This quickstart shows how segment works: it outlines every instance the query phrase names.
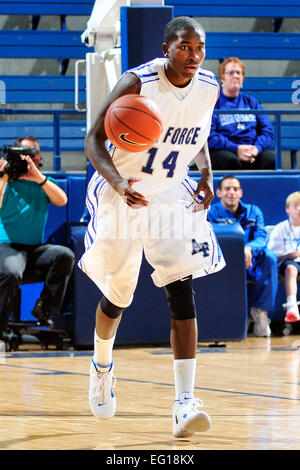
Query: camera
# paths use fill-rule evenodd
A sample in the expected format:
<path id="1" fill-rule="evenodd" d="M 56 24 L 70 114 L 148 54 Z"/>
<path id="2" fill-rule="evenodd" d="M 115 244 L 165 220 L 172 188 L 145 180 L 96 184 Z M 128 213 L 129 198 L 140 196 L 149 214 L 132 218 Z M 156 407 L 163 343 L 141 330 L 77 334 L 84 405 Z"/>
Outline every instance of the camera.
<path id="1" fill-rule="evenodd" d="M 0 156 L 1 157 L 8 161 L 4 171 L 8 176 L 9 181 L 15 181 L 22 175 L 27 173 L 28 170 L 27 165 L 27 161 L 22 159 L 20 155 L 27 155 L 31 157 L 34 157 L 36 153 L 36 149 L 33 147 L 17 147 L 5 145 L 1 147 Z M 3 172 L 0 172 L 1 177 L 3 174 Z"/>

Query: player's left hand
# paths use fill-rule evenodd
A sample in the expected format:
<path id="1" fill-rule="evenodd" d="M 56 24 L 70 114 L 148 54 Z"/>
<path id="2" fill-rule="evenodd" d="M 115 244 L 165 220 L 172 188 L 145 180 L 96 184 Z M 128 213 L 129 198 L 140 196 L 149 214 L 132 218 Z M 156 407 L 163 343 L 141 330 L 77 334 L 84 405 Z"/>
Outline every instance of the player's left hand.
<path id="1" fill-rule="evenodd" d="M 197 212 L 204 209 L 208 209 L 214 197 L 214 194 L 210 187 L 210 186 L 206 177 L 202 177 L 199 181 L 196 189 L 192 197 L 195 198 L 199 196 L 200 192 L 204 192 L 204 197 L 201 202 L 195 205 L 194 204 L 193 212 Z"/>

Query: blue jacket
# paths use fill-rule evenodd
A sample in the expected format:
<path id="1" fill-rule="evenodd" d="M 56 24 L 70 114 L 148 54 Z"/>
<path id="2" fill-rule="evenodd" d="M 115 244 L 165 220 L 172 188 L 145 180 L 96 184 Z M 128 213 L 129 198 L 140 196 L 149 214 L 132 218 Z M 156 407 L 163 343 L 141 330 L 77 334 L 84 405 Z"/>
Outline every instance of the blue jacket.
<path id="1" fill-rule="evenodd" d="M 266 249 L 268 240 L 268 234 L 264 227 L 264 217 L 262 212 L 259 207 L 253 204 L 244 203 L 240 200 L 239 207 L 239 213 L 236 218 L 233 212 L 227 209 L 219 202 L 212 205 L 208 213 L 208 220 L 213 223 L 221 223 L 225 221 L 239 222 L 245 233 L 245 244 L 252 248 L 253 257 L 257 256 Z"/>
<path id="2" fill-rule="evenodd" d="M 269 116 L 265 114 L 236 114 L 215 114 L 213 115 L 210 135 L 208 141 L 209 148 L 217 150 L 228 150 L 237 153 L 238 145 L 255 145 L 260 152 L 271 145 L 274 137 L 273 127 Z M 264 109 L 254 97 L 241 93 L 235 98 L 226 97 L 221 90 L 219 98 L 215 106 L 215 109 L 247 109 Z"/>

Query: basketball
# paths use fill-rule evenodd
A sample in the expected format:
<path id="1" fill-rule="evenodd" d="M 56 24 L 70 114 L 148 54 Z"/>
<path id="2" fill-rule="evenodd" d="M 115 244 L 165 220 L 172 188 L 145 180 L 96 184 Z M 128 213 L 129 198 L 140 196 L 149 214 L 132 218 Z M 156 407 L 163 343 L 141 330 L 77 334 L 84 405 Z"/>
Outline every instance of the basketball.
<path id="1" fill-rule="evenodd" d="M 144 96 L 136 94 L 130 94 L 122 96 L 114 101 L 107 110 L 104 121 L 105 131 L 108 138 L 116 147 L 122 150 L 135 153 L 147 150 L 155 144 L 159 138 L 162 131 L 162 121 L 159 109 L 155 103 L 150 99 Z"/>

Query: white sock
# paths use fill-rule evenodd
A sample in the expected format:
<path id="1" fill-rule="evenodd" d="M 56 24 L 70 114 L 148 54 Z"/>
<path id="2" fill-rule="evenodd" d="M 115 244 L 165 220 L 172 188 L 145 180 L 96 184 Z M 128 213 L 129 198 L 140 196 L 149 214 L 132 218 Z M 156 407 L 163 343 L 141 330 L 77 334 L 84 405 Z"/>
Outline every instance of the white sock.
<path id="1" fill-rule="evenodd" d="M 180 394 L 184 392 L 190 394 L 193 398 L 194 394 L 194 388 L 196 369 L 196 358 L 191 359 L 174 359 L 174 369 L 175 391 L 175 400 L 179 400 Z"/>
<path id="2" fill-rule="evenodd" d="M 106 366 L 110 365 L 112 361 L 112 352 L 115 339 L 115 335 L 111 338 L 106 340 L 102 339 L 97 335 L 97 334 L 95 329 L 94 336 L 94 354 L 93 359 L 94 361 L 97 365 Z"/>
<path id="3" fill-rule="evenodd" d="M 292 313 L 296 315 L 297 316 L 299 316 L 299 310 L 297 302 L 297 297 L 294 295 L 289 295 L 291 296 L 287 296 L 287 305 L 288 305 L 287 309 L 287 313 Z"/>
<path id="4" fill-rule="evenodd" d="M 296 304 L 297 300 L 296 296 L 294 295 L 289 295 L 291 296 L 287 296 L 287 304 Z"/>

